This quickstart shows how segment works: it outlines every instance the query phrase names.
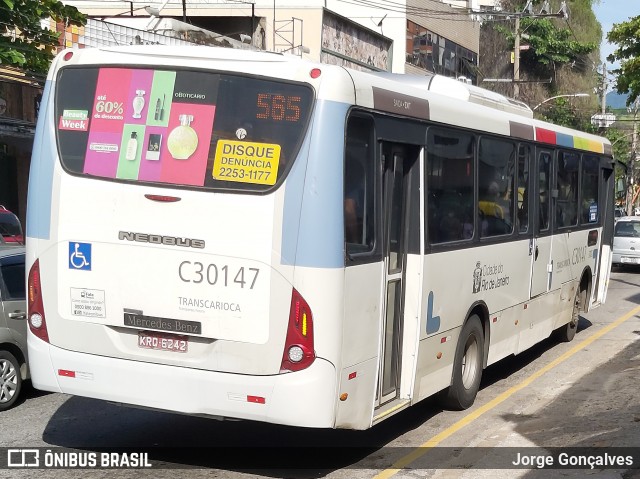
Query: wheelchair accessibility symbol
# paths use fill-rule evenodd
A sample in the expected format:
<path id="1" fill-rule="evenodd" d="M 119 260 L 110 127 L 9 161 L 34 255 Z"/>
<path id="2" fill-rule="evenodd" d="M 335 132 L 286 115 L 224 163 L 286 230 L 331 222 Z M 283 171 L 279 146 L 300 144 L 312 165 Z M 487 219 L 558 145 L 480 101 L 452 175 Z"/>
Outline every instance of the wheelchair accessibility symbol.
<path id="1" fill-rule="evenodd" d="M 79 270 L 91 270 L 91 243 L 83 243 L 69 242 L 69 268 Z"/>

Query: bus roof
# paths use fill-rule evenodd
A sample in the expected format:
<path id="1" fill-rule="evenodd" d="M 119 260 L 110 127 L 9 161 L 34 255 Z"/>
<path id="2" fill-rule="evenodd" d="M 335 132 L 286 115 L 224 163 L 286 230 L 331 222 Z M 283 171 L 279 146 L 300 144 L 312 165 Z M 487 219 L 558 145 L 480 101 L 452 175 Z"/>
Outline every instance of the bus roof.
<path id="1" fill-rule="evenodd" d="M 524 103 L 485 89 L 446 77 L 429 73 L 418 75 L 360 71 L 340 66 L 312 62 L 293 55 L 260 51 L 253 51 L 197 45 L 190 46 L 133 45 L 126 46 L 90 48 L 81 50 L 67 50 L 59 54 L 56 66 L 60 66 L 66 53 L 71 52 L 77 55 L 69 64 L 77 63 L 98 65 L 135 63 L 139 65 L 168 64 L 185 67 L 193 66 L 195 58 L 199 67 L 213 68 L 213 62 L 224 62 L 223 67 L 233 71 L 308 82 L 319 87 L 320 81 L 312 80 L 307 72 L 316 67 L 322 71 L 323 86 L 318 97 L 340 101 L 350 101 L 360 106 L 442 123 L 528 140 L 536 140 L 551 144 L 611 155 L 611 144 L 606 138 L 534 119 L 532 110 Z M 345 70 L 353 80 L 353 84 L 348 80 Z M 264 69 L 271 63 L 274 69 Z M 56 68 L 51 68 L 50 80 Z"/>

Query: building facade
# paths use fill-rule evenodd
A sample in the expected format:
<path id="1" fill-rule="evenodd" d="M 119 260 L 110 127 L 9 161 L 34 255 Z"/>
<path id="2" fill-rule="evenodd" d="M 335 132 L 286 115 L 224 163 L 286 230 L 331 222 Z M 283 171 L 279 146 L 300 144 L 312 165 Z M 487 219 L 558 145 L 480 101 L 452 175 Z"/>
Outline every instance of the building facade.
<path id="1" fill-rule="evenodd" d="M 26 216 L 26 191 L 28 180 L 30 158 L 38 110 L 42 94 L 42 79 L 37 79 L 26 74 L 19 69 L 3 66 L 0 70 L 0 204 L 15 213 L 23 223 Z"/>
<path id="2" fill-rule="evenodd" d="M 488 0 L 470 0 L 462 2 L 470 8 L 460 8 L 440 0 L 382 0 L 378 3 L 367 0 L 283 0 L 274 1 L 258 0 L 252 2 L 239 0 L 232 2 L 221 0 L 164 0 L 149 9 L 144 2 L 105 2 L 86 0 L 67 0 L 68 4 L 73 5 L 88 16 L 105 18 L 110 22 L 124 22 L 126 18 L 140 17 L 146 28 L 138 27 L 152 32 L 156 27 L 155 19 L 169 17 L 241 42 L 245 39 L 258 49 L 294 54 L 314 61 L 343 64 L 355 68 L 417 74 L 433 72 L 457 78 L 462 76 L 475 82 L 478 59 L 480 25 L 470 11 Z M 150 12 L 159 14 L 150 17 Z"/>
<path id="3" fill-rule="evenodd" d="M 491 0 L 442 0 L 382 0 L 378 3 L 367 0 L 280 0 L 276 1 L 166 0 L 153 4 L 134 1 L 63 0 L 65 4 L 72 5 L 90 18 L 84 27 L 67 26 L 51 21 L 47 27 L 60 33 L 60 49 L 135 44 L 201 44 L 272 51 L 295 55 L 314 61 L 347 66 L 354 69 L 423 75 L 432 72 L 476 83 L 478 61 L 480 25 L 470 12 Z M 0 69 L 0 203 L 13 211 L 24 221 L 26 214 L 26 196 L 30 159 L 39 99 L 42 93 L 43 79 L 32 79 L 17 70 L 3 74 Z"/>

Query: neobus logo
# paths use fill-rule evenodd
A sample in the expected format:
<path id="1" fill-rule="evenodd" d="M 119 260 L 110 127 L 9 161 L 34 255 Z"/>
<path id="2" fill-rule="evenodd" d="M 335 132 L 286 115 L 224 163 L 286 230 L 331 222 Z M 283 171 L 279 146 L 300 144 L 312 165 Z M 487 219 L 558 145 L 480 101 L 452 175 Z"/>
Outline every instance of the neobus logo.
<path id="1" fill-rule="evenodd" d="M 205 240 L 160 235 L 141 233 L 119 231 L 119 239 L 122 240 L 132 241 L 146 243 L 168 245 L 173 246 L 190 247 L 199 249 L 203 249 L 205 246 Z"/>

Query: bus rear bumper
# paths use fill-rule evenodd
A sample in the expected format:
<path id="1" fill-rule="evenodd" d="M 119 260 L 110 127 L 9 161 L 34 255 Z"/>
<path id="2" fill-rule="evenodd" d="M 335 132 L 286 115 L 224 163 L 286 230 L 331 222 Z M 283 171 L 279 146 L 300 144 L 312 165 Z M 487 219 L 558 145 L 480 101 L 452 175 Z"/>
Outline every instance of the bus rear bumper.
<path id="1" fill-rule="evenodd" d="M 319 358 L 306 370 L 293 373 L 264 376 L 254 376 L 216 372 L 106 357 L 65 350 L 46 343 L 28 332 L 28 352 L 33 386 L 38 389 L 100 399 L 118 403 L 188 414 L 252 420 L 294 426 L 326 428 L 334 428 L 336 396 L 336 374 L 334 366 L 329 362 Z"/>

